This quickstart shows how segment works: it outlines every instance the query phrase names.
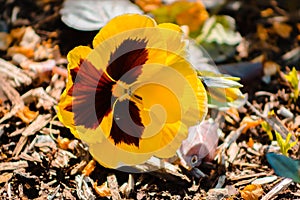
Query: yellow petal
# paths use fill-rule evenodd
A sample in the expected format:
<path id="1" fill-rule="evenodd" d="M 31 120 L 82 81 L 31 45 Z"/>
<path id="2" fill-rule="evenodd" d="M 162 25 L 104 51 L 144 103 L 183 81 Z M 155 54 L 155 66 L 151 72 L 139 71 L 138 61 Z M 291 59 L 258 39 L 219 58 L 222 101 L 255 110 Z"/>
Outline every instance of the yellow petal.
<path id="1" fill-rule="evenodd" d="M 162 23 L 158 25 L 158 27 L 172 30 L 180 32 L 182 32 L 182 28 L 181 30 L 180 26 L 177 25 L 172 23 Z"/>
<path id="2" fill-rule="evenodd" d="M 134 102 L 139 113 L 139 119 L 144 126 L 143 132 L 139 141 L 138 145 L 130 143 L 116 142 L 111 136 L 111 131 L 113 119 L 113 112 L 106 114 L 97 128 L 93 129 L 88 129 L 83 126 L 75 126 L 73 113 L 65 110 L 65 107 L 71 105 L 73 97 L 69 96 L 67 91 L 71 89 L 73 82 L 69 74 L 67 87 L 61 97 L 61 101 L 58 106 L 58 116 L 65 126 L 70 128 L 72 133 L 88 144 L 92 155 L 99 163 L 107 167 L 115 168 L 124 165 L 132 165 L 142 163 L 152 156 L 164 158 L 173 156 L 183 140 L 188 135 L 188 127 L 199 123 L 203 118 L 207 111 L 207 99 L 205 90 L 195 71 L 186 60 L 186 50 L 182 31 L 177 25 L 167 24 L 156 25 L 153 19 L 144 15 L 130 14 L 126 14 L 113 19 L 98 33 L 93 42 L 94 51 L 87 47 L 78 47 L 71 51 L 68 56 L 69 63 L 68 67 L 69 71 L 79 66 L 80 59 L 85 59 L 95 68 L 109 74 L 110 85 L 121 81 L 120 76 L 114 76 L 116 80 L 112 78 L 113 74 L 112 69 L 108 73 L 106 69 L 111 62 L 129 51 L 137 50 L 126 46 L 116 57 L 114 54 L 125 40 L 140 41 L 145 41 L 146 47 L 142 47 L 147 51 L 147 60 L 142 64 L 141 71 L 136 80 L 129 85 L 125 86 L 129 88 L 130 93 L 126 90 L 120 90 L 116 97 L 121 98 L 125 94 L 125 99 Z M 114 70 L 123 69 L 123 61 L 114 66 Z M 112 92 L 115 92 L 116 87 L 112 87 Z M 121 99 L 116 100 L 121 102 Z"/>
<path id="3" fill-rule="evenodd" d="M 57 114 L 59 119 L 65 126 L 69 128 L 74 136 L 78 138 L 79 136 L 74 125 L 74 115 L 73 113 L 66 110 L 65 109 L 67 106 L 72 105 L 72 97 L 68 95 L 68 90 L 72 87 L 73 83 L 72 78 L 70 74 L 70 70 L 79 67 L 80 60 L 85 58 L 89 55 L 92 50 L 88 47 L 84 46 L 78 46 L 69 52 L 67 56 L 68 62 L 68 73 L 69 71 L 68 78 L 66 88 L 60 98 L 60 101 L 57 107 Z"/>
<path id="4" fill-rule="evenodd" d="M 197 77 L 195 72 L 188 64 L 184 65 L 178 65 L 173 64 L 174 68 L 155 64 L 148 64 L 143 68 L 143 72 L 133 89 L 133 93 L 143 99 L 142 103 L 136 102 L 140 110 L 142 121 L 145 126 L 145 130 L 140 141 L 139 147 L 122 143 L 115 145 L 114 143 L 106 132 L 107 139 L 90 145 L 91 152 L 95 159 L 101 164 L 107 167 L 115 168 L 124 165 L 131 165 L 144 162 L 153 155 L 162 158 L 172 157 L 181 144 L 181 141 L 186 138 L 188 131 L 188 125 L 194 125 L 202 119 L 206 113 L 206 95 L 205 90 L 201 82 Z M 111 120 L 104 119 L 100 126 L 106 126 L 108 133 Z"/>
<path id="5" fill-rule="evenodd" d="M 105 25 L 99 32 L 95 37 L 93 41 L 93 47 L 95 48 L 103 41 L 109 38 L 125 31 L 141 28 L 152 27 L 156 26 L 156 22 L 151 18 L 145 15 L 133 14 L 125 14 L 114 18 Z"/>
<path id="6" fill-rule="evenodd" d="M 77 47 L 76 47 L 69 52 L 67 56 L 68 62 L 68 73 L 69 73 L 68 77 L 68 81 L 66 87 L 67 91 L 71 87 L 73 83 L 72 78 L 70 74 L 70 70 L 75 68 L 78 67 L 79 67 L 80 61 L 81 59 L 85 59 L 92 51 L 92 49 L 86 46 L 79 46 Z"/>
<path id="7" fill-rule="evenodd" d="M 70 112 L 64 109 L 68 106 L 72 104 L 72 97 L 68 95 L 67 94 L 67 90 L 65 90 L 61 96 L 60 99 L 60 101 L 57 107 L 57 114 L 58 118 L 64 125 L 65 126 L 70 129 L 71 133 L 77 138 L 79 138 L 79 136 L 77 133 L 76 129 L 74 125 L 74 113 Z"/>

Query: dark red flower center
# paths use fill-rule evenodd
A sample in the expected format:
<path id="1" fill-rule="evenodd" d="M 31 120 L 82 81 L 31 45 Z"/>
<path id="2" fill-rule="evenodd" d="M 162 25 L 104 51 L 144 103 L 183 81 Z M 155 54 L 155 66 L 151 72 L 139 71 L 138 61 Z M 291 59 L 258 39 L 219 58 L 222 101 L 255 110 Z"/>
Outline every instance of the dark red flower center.
<path id="1" fill-rule="evenodd" d="M 73 100 L 72 105 L 67 106 L 65 109 L 74 113 L 74 121 L 76 126 L 83 126 L 89 129 L 96 129 L 102 121 L 104 117 L 113 111 L 113 120 L 110 135 L 116 145 L 117 144 L 123 142 L 127 144 L 130 144 L 138 147 L 140 139 L 144 130 L 144 127 L 141 121 L 140 112 L 135 102 L 131 101 L 130 98 L 120 101 L 112 95 L 112 89 L 116 82 L 120 80 L 126 84 L 130 84 L 136 81 L 138 77 L 142 72 L 142 68 L 148 59 L 148 52 L 146 48 L 147 40 L 127 39 L 121 43 L 111 55 L 105 72 L 102 70 L 96 69 L 94 65 L 86 59 L 82 59 L 76 68 L 71 69 L 70 72 L 73 82 L 73 86 L 68 90 L 68 95 L 73 96 Z"/>

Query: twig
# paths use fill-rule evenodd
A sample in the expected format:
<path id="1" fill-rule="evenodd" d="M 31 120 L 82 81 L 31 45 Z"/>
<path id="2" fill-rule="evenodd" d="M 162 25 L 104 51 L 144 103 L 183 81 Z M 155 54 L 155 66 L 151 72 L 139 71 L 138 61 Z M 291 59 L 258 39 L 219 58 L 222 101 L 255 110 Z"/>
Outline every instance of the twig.
<path id="1" fill-rule="evenodd" d="M 262 118 L 276 131 L 285 139 L 289 132 L 288 130 L 276 117 L 272 116 L 268 117 L 269 116 L 265 116 L 258 111 L 248 100 L 246 103 L 256 114 L 257 115 Z M 296 139 L 294 135 L 292 135 L 291 140 L 291 141 L 295 141 Z"/>
<path id="2" fill-rule="evenodd" d="M 40 115 L 36 118 L 34 122 L 33 122 L 26 128 L 22 134 L 24 136 L 28 136 L 33 135 L 38 131 L 49 123 L 51 119 L 51 114 L 48 114 L 44 115 Z"/>
<path id="3" fill-rule="evenodd" d="M 54 190 L 54 191 L 49 194 L 47 198 L 47 200 L 53 200 L 56 196 L 60 188 L 60 185 L 58 185 Z"/>
<path id="4" fill-rule="evenodd" d="M 13 152 L 13 154 L 14 156 L 18 156 L 23 148 L 24 145 L 26 144 L 28 137 L 29 136 L 34 134 L 45 126 L 50 122 L 51 118 L 51 114 L 48 114 L 44 115 L 40 115 L 26 128 L 22 134 L 22 135 L 19 140 L 19 141 L 16 146 Z"/>
<path id="5" fill-rule="evenodd" d="M 113 200 L 120 200 L 121 198 L 119 191 L 118 184 L 116 177 L 114 174 L 110 174 L 112 175 L 107 176 L 107 180 L 108 186 L 110 190 L 112 197 Z"/>
<path id="6" fill-rule="evenodd" d="M 281 191 L 288 187 L 293 181 L 293 180 L 289 178 L 285 178 L 264 196 L 263 196 L 261 200 L 268 200 L 275 196 L 276 195 Z"/>
<path id="7" fill-rule="evenodd" d="M 8 198 L 11 199 L 12 199 L 11 188 L 11 183 L 8 183 L 7 191 L 8 195 Z"/>
<path id="8" fill-rule="evenodd" d="M 20 86 L 22 84 L 29 85 L 32 83 L 32 79 L 27 75 L 26 74 L 23 70 L 8 62 L 1 58 L 0 59 L 0 74 L 4 74 L 14 81 L 16 84 L 16 86 Z"/>
<path id="9" fill-rule="evenodd" d="M 172 181 L 176 183 L 184 183 L 191 182 L 191 181 L 188 177 L 181 173 L 180 174 L 180 169 L 174 165 L 164 160 L 155 157 L 151 157 L 150 159 L 143 164 L 131 166 L 131 170 L 141 172 L 148 172 L 155 176 L 159 177 L 160 178 L 162 177 L 170 181 Z"/>
<path id="10" fill-rule="evenodd" d="M 77 183 L 76 187 L 77 189 L 76 191 L 79 198 L 79 199 L 84 200 L 94 200 L 96 198 L 93 194 L 91 190 L 86 181 L 87 181 L 91 182 L 92 180 L 88 177 L 83 174 L 81 175 L 77 175 L 75 178 L 75 182 Z"/>
<path id="11" fill-rule="evenodd" d="M 28 166 L 28 162 L 26 161 L 18 161 L 16 162 L 6 162 L 0 163 L 0 171 L 14 170 L 16 169 L 23 168 L 27 168 Z"/>
<path id="12" fill-rule="evenodd" d="M 32 99 L 38 98 L 38 102 L 36 106 L 38 108 L 42 106 L 45 108 L 43 109 L 50 110 L 56 103 L 57 105 L 57 101 L 52 97 L 41 87 L 33 89 L 32 89 L 27 92 L 21 96 L 21 97 L 25 103 L 31 102 L 34 100 Z"/>
<path id="13" fill-rule="evenodd" d="M 15 115 L 18 111 L 24 107 L 24 103 L 20 96 L 20 95 L 17 90 L 10 85 L 6 80 L 6 79 L 0 76 L 0 86 L 2 89 L 4 93 L 11 102 L 13 106 L 13 108 L 0 119 L 0 124 L 4 121 L 10 118 Z M 1 70 L 1 66 L 0 68 Z"/>

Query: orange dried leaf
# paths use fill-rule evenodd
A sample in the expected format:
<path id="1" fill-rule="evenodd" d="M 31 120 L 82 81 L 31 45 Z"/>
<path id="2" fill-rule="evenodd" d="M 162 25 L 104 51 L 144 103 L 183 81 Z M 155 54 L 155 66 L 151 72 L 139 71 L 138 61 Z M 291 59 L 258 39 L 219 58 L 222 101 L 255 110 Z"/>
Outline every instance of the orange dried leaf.
<path id="1" fill-rule="evenodd" d="M 289 38 L 290 34 L 292 30 L 292 27 L 290 25 L 283 23 L 278 22 L 274 22 L 273 24 L 273 28 L 274 30 L 280 37 L 285 38 Z"/>
<path id="2" fill-rule="evenodd" d="M 8 182 L 13 176 L 13 173 L 10 173 L 6 172 L 0 175 L 0 184 Z"/>
<path id="3" fill-rule="evenodd" d="M 257 34 L 260 40 L 265 41 L 268 37 L 268 32 L 266 28 L 261 24 L 258 24 L 257 27 Z"/>
<path id="4" fill-rule="evenodd" d="M 96 164 L 95 160 L 93 160 L 89 161 L 89 162 L 85 167 L 82 172 L 82 174 L 85 174 L 83 175 L 88 176 L 92 173 L 96 166 Z"/>
<path id="5" fill-rule="evenodd" d="M 183 12 L 182 12 L 176 16 L 176 20 L 179 25 L 187 25 L 189 28 L 191 32 L 199 30 L 199 29 L 208 18 L 209 16 L 204 6 L 200 1 L 195 1 L 192 6 L 188 9 Z"/>
<path id="6" fill-rule="evenodd" d="M 136 0 L 135 3 L 136 4 L 143 10 L 146 12 L 149 12 L 155 9 L 156 9 L 162 5 L 162 1 L 160 0 Z"/>
<path id="7" fill-rule="evenodd" d="M 22 27 L 20 28 L 16 28 L 11 30 L 10 33 L 11 37 L 16 40 L 19 40 L 19 42 L 22 38 L 26 30 L 26 27 Z"/>
<path id="8" fill-rule="evenodd" d="M 241 126 L 245 124 L 246 124 L 246 126 L 243 130 L 242 132 L 244 135 L 247 131 L 249 129 L 257 126 L 260 125 L 263 120 L 260 118 L 257 120 L 253 120 L 252 118 L 248 117 L 244 117 L 244 118 L 241 123 Z"/>
<path id="9" fill-rule="evenodd" d="M 58 143 L 58 145 L 60 148 L 65 150 L 68 149 L 69 144 L 71 141 L 67 138 L 58 137 L 57 141 Z"/>
<path id="10" fill-rule="evenodd" d="M 264 193 L 262 188 L 261 185 L 255 184 L 249 184 L 251 185 L 247 185 L 244 189 L 240 191 L 241 193 L 242 198 L 245 200 L 258 200 L 263 194 Z"/>
<path id="11" fill-rule="evenodd" d="M 33 58 L 34 54 L 34 50 L 33 49 L 17 46 L 13 46 L 9 48 L 8 47 L 7 53 L 9 56 L 13 56 L 15 54 L 19 53 L 24 55 L 28 58 Z"/>
<path id="12" fill-rule="evenodd" d="M 39 112 L 32 111 L 26 106 L 21 110 L 19 110 L 16 114 L 16 116 L 20 118 L 21 120 L 27 124 L 29 124 L 31 122 L 38 116 Z"/>
<path id="13" fill-rule="evenodd" d="M 254 143 L 254 141 L 252 137 L 250 137 L 248 143 L 247 141 L 247 145 L 251 148 L 253 147 Z"/>
<path id="14" fill-rule="evenodd" d="M 262 17 L 268 17 L 274 14 L 274 13 L 273 9 L 269 8 L 266 9 L 261 11 L 261 13 L 260 13 Z"/>
<path id="15" fill-rule="evenodd" d="M 93 184 L 93 187 L 98 195 L 101 197 L 107 197 L 111 196 L 111 194 L 110 190 L 107 186 L 107 182 L 104 182 L 102 185 L 98 186 L 96 182 Z"/>
<path id="16" fill-rule="evenodd" d="M 279 65 L 276 63 L 272 61 L 266 61 L 263 66 L 264 75 L 266 75 L 271 76 L 276 74 L 280 69 L 280 65 Z"/>
<path id="17" fill-rule="evenodd" d="M 12 41 L 12 37 L 8 34 L 4 32 L 0 32 L 0 42 L 1 40 L 0 45 L 0 50 L 2 51 L 6 51 L 9 46 L 10 45 Z"/>

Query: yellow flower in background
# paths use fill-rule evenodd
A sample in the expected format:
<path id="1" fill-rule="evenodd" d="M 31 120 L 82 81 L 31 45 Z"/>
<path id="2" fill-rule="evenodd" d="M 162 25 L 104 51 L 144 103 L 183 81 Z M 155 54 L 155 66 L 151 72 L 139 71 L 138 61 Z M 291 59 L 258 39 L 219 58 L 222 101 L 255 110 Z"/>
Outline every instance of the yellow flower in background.
<path id="1" fill-rule="evenodd" d="M 168 22 L 175 23 L 179 25 L 186 25 L 188 26 L 190 31 L 193 32 L 200 30 L 200 29 L 204 23 L 209 17 L 209 15 L 205 7 L 201 1 L 199 0 L 193 1 L 183 0 L 181 1 L 175 1 L 171 4 L 163 5 L 158 8 L 151 11 L 152 16 L 153 15 L 157 22 L 161 23 L 164 22 Z"/>
<path id="2" fill-rule="evenodd" d="M 100 30 L 93 40 L 93 49 L 83 46 L 75 47 L 68 55 L 68 82 L 65 90 L 58 105 L 58 116 L 61 122 L 70 129 L 73 134 L 88 144 L 90 152 L 97 161 L 104 166 L 114 168 L 126 165 L 131 165 L 143 163 L 152 156 L 167 158 L 173 156 L 183 140 L 187 137 L 189 127 L 202 121 L 207 111 L 207 99 L 206 92 L 194 69 L 186 59 L 186 48 L 183 33 L 177 25 L 166 23 L 157 25 L 153 19 L 144 15 L 132 14 L 125 14 L 112 19 L 109 23 Z"/>
<path id="3" fill-rule="evenodd" d="M 190 3 L 190 7 L 186 10 L 183 12 L 179 13 L 176 17 L 176 22 L 180 25 L 187 25 L 189 28 L 191 32 L 198 31 L 207 19 L 208 19 L 209 15 L 201 1 L 197 1 L 193 2 L 187 2 Z"/>

